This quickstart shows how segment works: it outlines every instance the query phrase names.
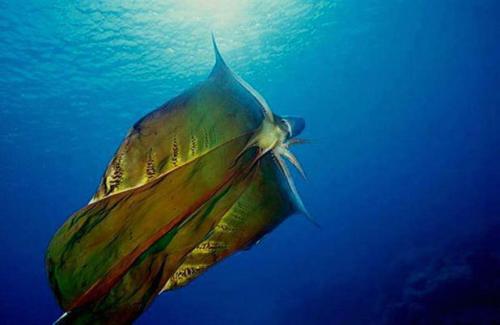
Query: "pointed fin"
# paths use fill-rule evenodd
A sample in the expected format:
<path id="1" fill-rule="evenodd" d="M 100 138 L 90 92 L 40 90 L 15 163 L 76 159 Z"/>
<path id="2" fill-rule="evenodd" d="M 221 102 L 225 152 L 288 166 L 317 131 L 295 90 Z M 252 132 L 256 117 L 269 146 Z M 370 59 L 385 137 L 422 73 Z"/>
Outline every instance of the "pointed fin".
<path id="1" fill-rule="evenodd" d="M 210 77 L 215 76 L 219 74 L 229 74 L 229 75 L 234 77 L 234 75 L 225 62 L 219 50 L 215 37 L 215 36 L 212 32 L 212 43 L 214 51 L 215 59 L 215 64 L 210 75 Z"/>
<path id="2" fill-rule="evenodd" d="M 215 54 L 216 62 L 216 64 L 221 64 L 225 66 L 227 66 L 225 63 L 224 59 L 222 57 L 218 48 L 217 43 L 215 37 L 215 36 L 212 32 L 212 42 Z"/>
<path id="3" fill-rule="evenodd" d="M 274 121 L 274 116 L 268 104 L 264 98 L 256 90 L 240 77 L 234 73 L 230 69 L 225 62 L 219 50 L 214 34 L 212 32 L 212 42 L 214 50 L 216 62 L 210 75 L 210 78 L 219 74 L 229 74 L 249 92 L 255 99 L 261 107 L 262 113 L 264 114 L 264 118 L 272 122 Z"/>

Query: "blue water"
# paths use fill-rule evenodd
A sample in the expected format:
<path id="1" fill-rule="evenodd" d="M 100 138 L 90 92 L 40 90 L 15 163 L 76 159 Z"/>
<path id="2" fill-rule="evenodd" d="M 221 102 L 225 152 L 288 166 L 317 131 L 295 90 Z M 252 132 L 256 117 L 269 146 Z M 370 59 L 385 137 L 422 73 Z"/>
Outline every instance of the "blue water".
<path id="1" fill-rule="evenodd" d="M 500 4 L 494 0 L 386 0 L 318 1 L 296 0 L 268 1 L 58 1 L 25 1 L 0 1 L 0 261 L 0 324 L 49 324 L 62 314 L 49 288 L 43 257 L 51 236 L 70 214 L 89 202 L 106 165 L 131 125 L 146 113 L 207 76 L 213 63 L 209 32 L 215 31 L 223 55 L 231 68 L 261 92 L 277 114 L 302 116 L 308 121 L 304 136 L 312 142 L 295 150 L 308 175 L 307 181 L 296 181 L 306 207 L 321 226 L 319 230 L 302 217 L 292 217 L 254 248 L 229 258 L 186 287 L 160 296 L 136 323 L 141 324 L 387 324 L 489 324 L 500 321 L 500 135 Z"/>

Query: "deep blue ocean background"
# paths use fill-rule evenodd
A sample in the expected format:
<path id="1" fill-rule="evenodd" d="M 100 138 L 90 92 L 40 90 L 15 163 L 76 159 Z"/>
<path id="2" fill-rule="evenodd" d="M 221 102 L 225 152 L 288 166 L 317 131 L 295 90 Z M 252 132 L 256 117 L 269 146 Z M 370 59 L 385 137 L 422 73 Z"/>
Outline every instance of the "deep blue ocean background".
<path id="1" fill-rule="evenodd" d="M 313 143 L 294 149 L 309 177 L 306 181 L 296 177 L 297 186 L 310 213 L 322 225 L 319 230 L 300 215 L 289 219 L 254 248 L 227 259 L 185 288 L 159 296 L 136 324 L 492 324 L 500 324 L 500 68 L 500 2 L 493 0 L 393 0 L 311 1 L 303 0 L 259 1 L 20 1 L 0 1 L 0 324 L 50 324 L 62 314 L 49 287 L 44 265 L 44 253 L 51 237 L 68 216 L 89 201 L 112 154 L 135 121 L 181 91 L 206 78 L 214 61 L 209 32 L 215 32 L 222 53 L 230 67 L 263 94 L 276 114 L 304 116 L 308 125 L 303 136 Z"/>

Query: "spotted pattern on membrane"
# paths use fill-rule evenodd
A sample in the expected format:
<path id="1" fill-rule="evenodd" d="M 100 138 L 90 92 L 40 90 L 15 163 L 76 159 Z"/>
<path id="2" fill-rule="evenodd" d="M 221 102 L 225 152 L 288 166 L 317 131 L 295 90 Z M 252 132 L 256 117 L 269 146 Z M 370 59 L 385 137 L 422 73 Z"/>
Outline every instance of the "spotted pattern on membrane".
<path id="1" fill-rule="evenodd" d="M 203 143 L 205 148 L 209 148 L 210 146 L 210 141 L 209 134 L 205 129 L 203 132 Z"/>
<path id="2" fill-rule="evenodd" d="M 229 233 L 234 232 L 235 228 L 231 226 L 226 223 L 223 223 L 221 222 L 216 225 L 215 230 L 220 232 Z"/>
<path id="3" fill-rule="evenodd" d="M 219 250 L 226 249 L 227 245 L 223 242 L 207 240 L 199 244 L 193 251 L 193 253 L 211 253 L 215 252 Z"/>
<path id="4" fill-rule="evenodd" d="M 147 161 L 146 166 L 146 171 L 147 179 L 149 180 L 155 177 L 156 175 L 155 162 L 153 158 L 153 156 L 152 149 L 150 149 L 148 153 Z"/>
<path id="5" fill-rule="evenodd" d="M 178 269 L 167 282 L 166 288 L 170 289 L 180 287 L 188 283 L 192 279 L 204 271 L 209 265 L 199 264 L 197 265 L 185 265 Z"/>
<path id="6" fill-rule="evenodd" d="M 248 214 L 247 210 L 243 204 L 239 201 L 237 201 L 231 212 L 228 216 L 228 218 L 230 218 L 235 222 L 240 223 L 244 222 L 247 214 Z"/>
<path id="7" fill-rule="evenodd" d="M 112 173 L 107 177 L 106 182 L 106 194 L 110 194 L 111 193 L 119 186 L 122 181 L 124 173 L 124 171 L 122 167 L 122 164 L 123 154 L 121 154 L 116 156 L 116 157 L 113 161 L 111 167 Z"/>
<path id="8" fill-rule="evenodd" d="M 172 164 L 173 166 L 177 166 L 178 162 L 179 151 L 179 147 L 177 141 L 177 137 L 174 135 L 172 142 L 172 153 L 171 151 L 172 157 L 171 155 Z"/>
<path id="9" fill-rule="evenodd" d="M 196 154 L 198 147 L 198 141 L 196 137 L 197 136 L 192 135 L 191 137 L 190 146 L 190 151 L 193 156 Z"/>

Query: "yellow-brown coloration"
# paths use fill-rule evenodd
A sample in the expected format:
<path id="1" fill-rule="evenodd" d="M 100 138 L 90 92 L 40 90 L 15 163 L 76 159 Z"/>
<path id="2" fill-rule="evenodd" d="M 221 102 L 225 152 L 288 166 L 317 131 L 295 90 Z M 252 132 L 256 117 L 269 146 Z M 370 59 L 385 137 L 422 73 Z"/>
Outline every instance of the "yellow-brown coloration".
<path id="1" fill-rule="evenodd" d="M 223 242 L 218 242 L 209 240 L 205 240 L 196 247 L 193 251 L 193 253 L 212 253 L 217 250 L 223 249 L 227 247 Z"/>
<path id="2" fill-rule="evenodd" d="M 148 156 L 146 168 L 146 173 L 148 181 L 149 180 L 153 179 L 156 175 L 155 163 L 153 158 L 153 154 L 152 150 L 150 150 Z"/>
<path id="3" fill-rule="evenodd" d="M 122 180 L 124 172 L 121 166 L 123 157 L 123 155 L 117 155 L 115 159 L 113 161 L 110 168 L 111 169 L 110 174 L 105 180 L 106 188 L 105 192 L 109 193 L 113 192 L 120 184 Z"/>
<path id="4" fill-rule="evenodd" d="M 197 139 L 195 135 L 192 135 L 191 137 L 191 141 L 190 150 L 191 156 L 195 156 L 196 152 L 197 154 L 198 146 Z"/>
<path id="5" fill-rule="evenodd" d="M 294 211 L 296 204 L 293 198 L 287 198 L 287 193 L 290 189 L 286 179 L 280 171 L 276 169 L 277 164 L 271 155 L 266 155 L 259 163 L 259 167 L 250 184 L 238 199 L 219 221 L 207 238 L 188 254 L 177 270 L 182 270 L 186 267 L 202 266 L 188 277 L 167 281 L 162 291 L 166 291 L 182 287 L 200 275 L 210 266 L 218 262 L 238 249 L 246 248 L 250 246 L 266 233 L 272 229 L 283 220 L 284 211 Z"/>
<path id="6" fill-rule="evenodd" d="M 287 149 L 291 131 L 287 132 L 278 122 L 283 119 L 271 112 L 267 104 L 257 92 L 230 71 L 216 50 L 217 62 L 209 78 L 197 86 L 185 92 L 144 117 L 134 125 L 108 165 L 100 184 L 90 203 L 71 216 L 56 233 L 49 246 L 46 256 L 47 269 L 52 288 L 65 314 L 62 322 L 73 324 L 129 324 L 145 309 L 160 292 L 185 285 L 219 261 L 237 251 L 248 248 L 290 215 L 302 208 L 283 158 L 294 158 Z"/>
<path id="7" fill-rule="evenodd" d="M 176 167 L 178 163 L 179 151 L 179 147 L 177 143 L 177 139 L 175 135 L 173 138 L 172 145 L 172 151 L 171 158 L 172 164 L 175 168 Z"/>
<path id="8" fill-rule="evenodd" d="M 175 288 L 180 287 L 186 284 L 203 272 L 208 266 L 199 264 L 197 265 L 184 265 L 177 270 L 170 278 L 167 282 L 165 288 Z"/>

